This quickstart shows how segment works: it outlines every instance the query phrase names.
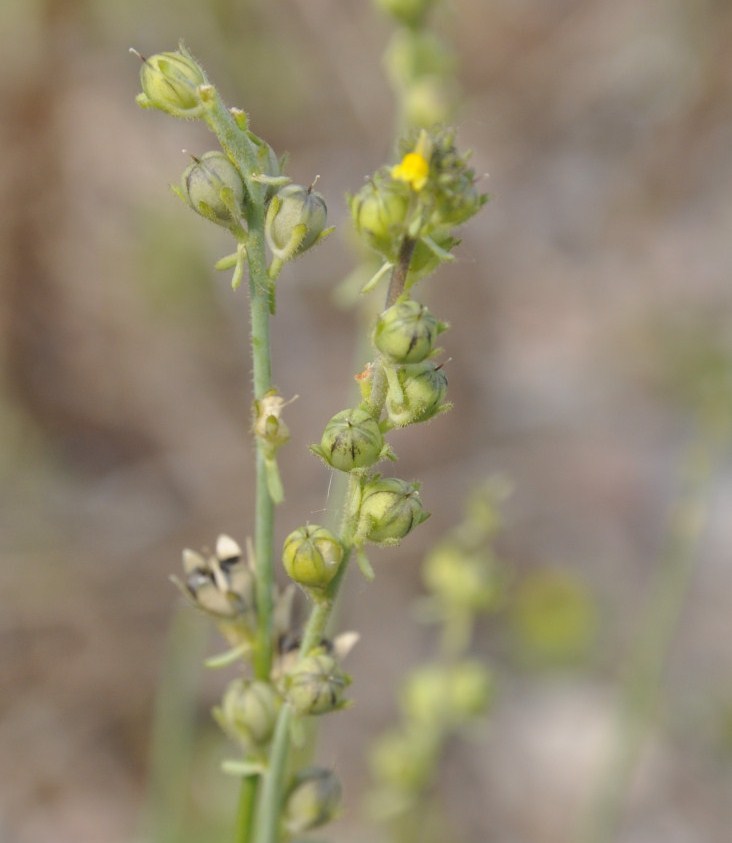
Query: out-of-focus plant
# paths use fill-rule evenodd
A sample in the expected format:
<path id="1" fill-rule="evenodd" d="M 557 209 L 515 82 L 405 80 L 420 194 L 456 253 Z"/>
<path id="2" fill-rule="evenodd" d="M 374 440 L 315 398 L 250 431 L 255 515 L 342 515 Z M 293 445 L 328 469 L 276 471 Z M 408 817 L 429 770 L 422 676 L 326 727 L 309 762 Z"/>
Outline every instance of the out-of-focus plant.
<path id="1" fill-rule="evenodd" d="M 505 481 L 496 478 L 474 492 L 469 500 L 463 521 L 445 536 L 426 557 L 422 570 L 427 595 L 419 602 L 419 615 L 438 629 L 440 645 L 435 657 L 410 671 L 402 683 L 399 695 L 401 721 L 377 740 L 371 754 L 373 786 L 368 796 L 368 806 L 373 816 L 387 826 L 395 843 L 437 839 L 435 810 L 431 797 L 439 778 L 440 762 L 448 741 L 475 725 L 488 710 L 495 689 L 489 665 L 469 654 L 475 629 L 480 617 L 497 612 L 505 599 L 506 571 L 494 552 L 493 542 L 500 525 L 499 508 L 507 489 Z"/>
<path id="2" fill-rule="evenodd" d="M 365 552 L 369 545 L 396 545 L 427 518 L 417 482 L 380 474 L 377 464 L 397 458 L 387 440 L 390 430 L 420 424 L 448 410 L 447 381 L 436 339 L 448 327 L 412 296 L 416 285 L 451 257 L 455 229 L 480 210 L 487 197 L 478 191 L 468 157 L 457 150 L 453 131 L 443 128 L 407 132 L 395 162 L 379 169 L 350 202 L 357 232 L 384 262 L 380 277 L 390 276 L 386 304 L 372 332 L 372 359 L 358 376 L 360 397 L 355 406 L 337 412 L 325 425 L 321 440 L 310 448 L 328 468 L 348 477 L 338 530 L 307 523 L 290 531 L 280 555 L 284 571 L 310 601 L 310 616 L 302 631 L 293 628 L 291 608 L 295 587 L 279 590 L 275 581 L 274 510 L 285 494 L 277 465 L 281 450 L 291 436 L 282 414 L 288 402 L 274 389 L 270 352 L 270 319 L 276 309 L 276 281 L 285 266 L 328 235 L 326 199 L 311 186 L 292 185 L 272 147 L 252 131 L 246 113 L 226 107 L 199 64 L 182 44 L 177 51 L 142 57 L 140 105 L 181 118 L 202 121 L 216 135 L 221 148 L 194 157 L 174 191 L 197 215 L 231 232 L 236 250 L 216 263 L 219 270 L 233 270 L 232 288 L 248 283 L 253 371 L 252 431 L 257 453 L 256 502 L 252 541 L 244 549 L 231 537 L 220 535 L 211 551 L 184 550 L 180 590 L 192 604 L 211 618 L 231 647 L 209 665 L 240 664 L 242 674 L 229 684 L 213 716 L 239 748 L 241 757 L 225 762 L 224 769 L 242 779 L 236 827 L 237 843 L 273 843 L 292 840 L 328 822 L 338 810 L 340 787 L 332 770 L 298 764 L 296 749 L 304 739 L 307 720 L 347 707 L 350 680 L 341 663 L 358 636 L 347 633 L 330 640 L 325 635 L 351 557 L 369 580 L 374 574 Z M 457 662 L 449 666 L 457 682 L 452 720 L 463 710 L 480 708 L 489 683 L 476 664 Z"/>

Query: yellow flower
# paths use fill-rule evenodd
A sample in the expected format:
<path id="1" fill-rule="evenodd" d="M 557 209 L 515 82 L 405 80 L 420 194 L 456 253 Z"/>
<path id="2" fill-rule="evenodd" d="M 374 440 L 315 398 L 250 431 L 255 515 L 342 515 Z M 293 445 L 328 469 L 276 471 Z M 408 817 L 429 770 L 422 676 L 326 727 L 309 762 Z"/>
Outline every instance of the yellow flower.
<path id="1" fill-rule="evenodd" d="M 400 163 L 391 168 L 391 175 L 393 179 L 407 182 L 414 191 L 419 192 L 425 185 L 427 181 L 429 173 L 429 162 L 420 152 L 417 151 L 406 154 Z"/>

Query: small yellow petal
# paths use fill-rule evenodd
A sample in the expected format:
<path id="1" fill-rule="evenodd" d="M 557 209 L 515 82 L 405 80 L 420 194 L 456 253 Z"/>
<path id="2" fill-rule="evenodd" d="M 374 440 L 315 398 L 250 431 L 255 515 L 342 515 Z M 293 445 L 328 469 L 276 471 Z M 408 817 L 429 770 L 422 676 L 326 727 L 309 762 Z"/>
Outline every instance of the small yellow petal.
<path id="1" fill-rule="evenodd" d="M 429 173 L 429 163 L 427 159 L 418 152 L 410 152 L 404 156 L 400 164 L 394 166 L 391 171 L 392 178 L 406 182 L 410 185 L 413 190 L 420 191 L 425 185 L 427 181 Z"/>

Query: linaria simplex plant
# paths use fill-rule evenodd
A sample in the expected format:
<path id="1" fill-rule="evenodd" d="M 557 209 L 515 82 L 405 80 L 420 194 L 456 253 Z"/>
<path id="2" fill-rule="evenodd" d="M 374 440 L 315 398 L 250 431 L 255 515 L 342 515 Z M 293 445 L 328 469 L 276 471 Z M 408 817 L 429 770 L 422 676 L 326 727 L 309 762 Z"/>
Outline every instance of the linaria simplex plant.
<path id="1" fill-rule="evenodd" d="M 180 589 L 189 601 L 212 618 L 231 647 L 215 664 L 241 663 L 244 674 L 229 684 L 213 717 L 241 749 L 242 759 L 225 763 L 225 769 L 243 780 L 235 834 L 238 843 L 283 843 L 328 822 L 338 810 L 340 786 L 333 772 L 317 767 L 294 769 L 292 747 L 303 739 L 302 720 L 344 708 L 350 679 L 340 664 L 356 638 L 349 633 L 328 641 L 326 628 L 352 556 L 368 579 L 374 575 L 364 549 L 370 544 L 396 545 L 428 517 L 421 502 L 419 483 L 378 474 L 376 464 L 396 458 L 385 437 L 394 428 L 420 424 L 449 409 L 446 377 L 435 340 L 448 327 L 411 296 L 415 285 L 452 257 L 456 228 L 480 210 L 487 197 L 478 190 L 466 156 L 459 153 L 451 129 L 410 132 L 401 143 L 398 162 L 378 170 L 349 202 L 357 231 L 383 261 L 368 289 L 389 275 L 386 304 L 372 331 L 374 358 L 359 375 L 360 404 L 341 411 L 327 422 L 320 442 L 310 449 L 331 469 L 348 476 L 339 531 L 308 523 L 291 531 L 280 554 L 287 576 L 305 592 L 312 608 L 303 632 L 291 628 L 292 587 L 280 592 L 275 582 L 274 509 L 284 496 L 276 456 L 290 435 L 282 414 L 287 402 L 273 387 L 270 352 L 270 318 L 276 310 L 276 280 L 285 265 L 321 241 L 328 234 L 326 200 L 310 186 L 292 185 L 270 145 L 251 130 L 244 110 L 227 108 L 197 61 L 182 43 L 177 51 L 142 57 L 140 105 L 178 117 L 204 121 L 222 148 L 194 157 L 175 191 L 197 214 L 231 232 L 237 248 L 215 266 L 233 270 L 232 288 L 248 281 L 254 395 L 252 432 L 257 449 L 254 539 L 243 549 L 230 536 L 219 536 L 213 554 L 184 550 Z"/>

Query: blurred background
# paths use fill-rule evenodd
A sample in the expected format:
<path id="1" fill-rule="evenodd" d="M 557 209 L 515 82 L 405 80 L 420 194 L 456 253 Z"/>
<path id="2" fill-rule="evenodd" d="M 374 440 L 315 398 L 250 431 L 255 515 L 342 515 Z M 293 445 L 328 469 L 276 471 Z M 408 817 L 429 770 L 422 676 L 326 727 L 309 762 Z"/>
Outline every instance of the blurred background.
<path id="1" fill-rule="evenodd" d="M 344 843 L 373 841 L 358 803 L 367 783 L 365 745 L 395 718 L 394 685 L 409 664 L 430 654 L 430 635 L 414 623 L 409 607 L 420 590 L 419 563 L 430 544 L 460 519 L 466 494 L 497 470 L 514 485 L 498 547 L 511 583 L 504 610 L 485 626 L 474 649 L 495 667 L 497 693 L 490 717 L 446 759 L 444 807 L 460 830 L 449 843 L 556 843 L 572 839 L 613 746 L 620 688 L 664 564 L 691 449 L 709 449 L 711 463 L 693 503 L 705 526 L 687 561 L 693 571 L 662 675 L 662 692 L 625 805 L 618 843 L 726 843 L 732 826 L 732 465 L 726 435 L 732 392 L 732 6 L 725 0 L 456 0 L 438 20 L 440 34 L 454 48 L 461 95 L 458 135 L 494 200 L 465 228 L 457 259 L 424 289 L 424 300 L 454 328 L 445 335 L 453 412 L 395 439 L 401 476 L 419 478 L 432 519 L 401 547 L 373 554 L 376 583 L 352 576 L 340 624 L 363 635 L 349 662 L 356 707 L 327 721 L 320 757 L 344 778 L 347 805 L 334 837 Z M 139 67 L 128 46 L 148 55 L 186 41 L 230 104 L 247 109 L 254 130 L 289 157 L 288 174 L 307 185 L 318 174 L 338 234 L 282 274 L 274 332 L 274 377 L 283 396 L 301 396 L 286 412 L 294 439 L 280 457 L 287 497 L 279 515 L 278 539 L 325 507 L 329 476 L 305 448 L 319 439 L 323 422 L 350 401 L 354 315 L 333 302 L 332 292 L 356 260 L 344 196 L 391 156 L 395 107 L 381 59 L 391 28 L 366 0 L 182 0 L 153 4 L 132 0 L 3 0 L 0 15 L 0 581 L 0 842 L 5 843 L 123 843 L 152 840 L 144 824 L 155 699 L 178 598 L 169 581 L 184 547 L 210 546 L 221 531 L 244 542 L 252 521 L 246 297 L 211 267 L 229 248 L 225 234 L 201 223 L 168 189 L 188 163 L 182 149 L 199 154 L 214 146 L 202 128 L 135 107 Z M 181 785 L 189 815 L 180 843 L 227 841 L 235 790 L 217 768 L 226 751 L 208 715 L 227 678 L 194 669 L 208 643 L 191 617 L 177 640 L 191 642 L 181 672 L 196 694 L 196 733 L 170 739 L 194 769 Z"/>

